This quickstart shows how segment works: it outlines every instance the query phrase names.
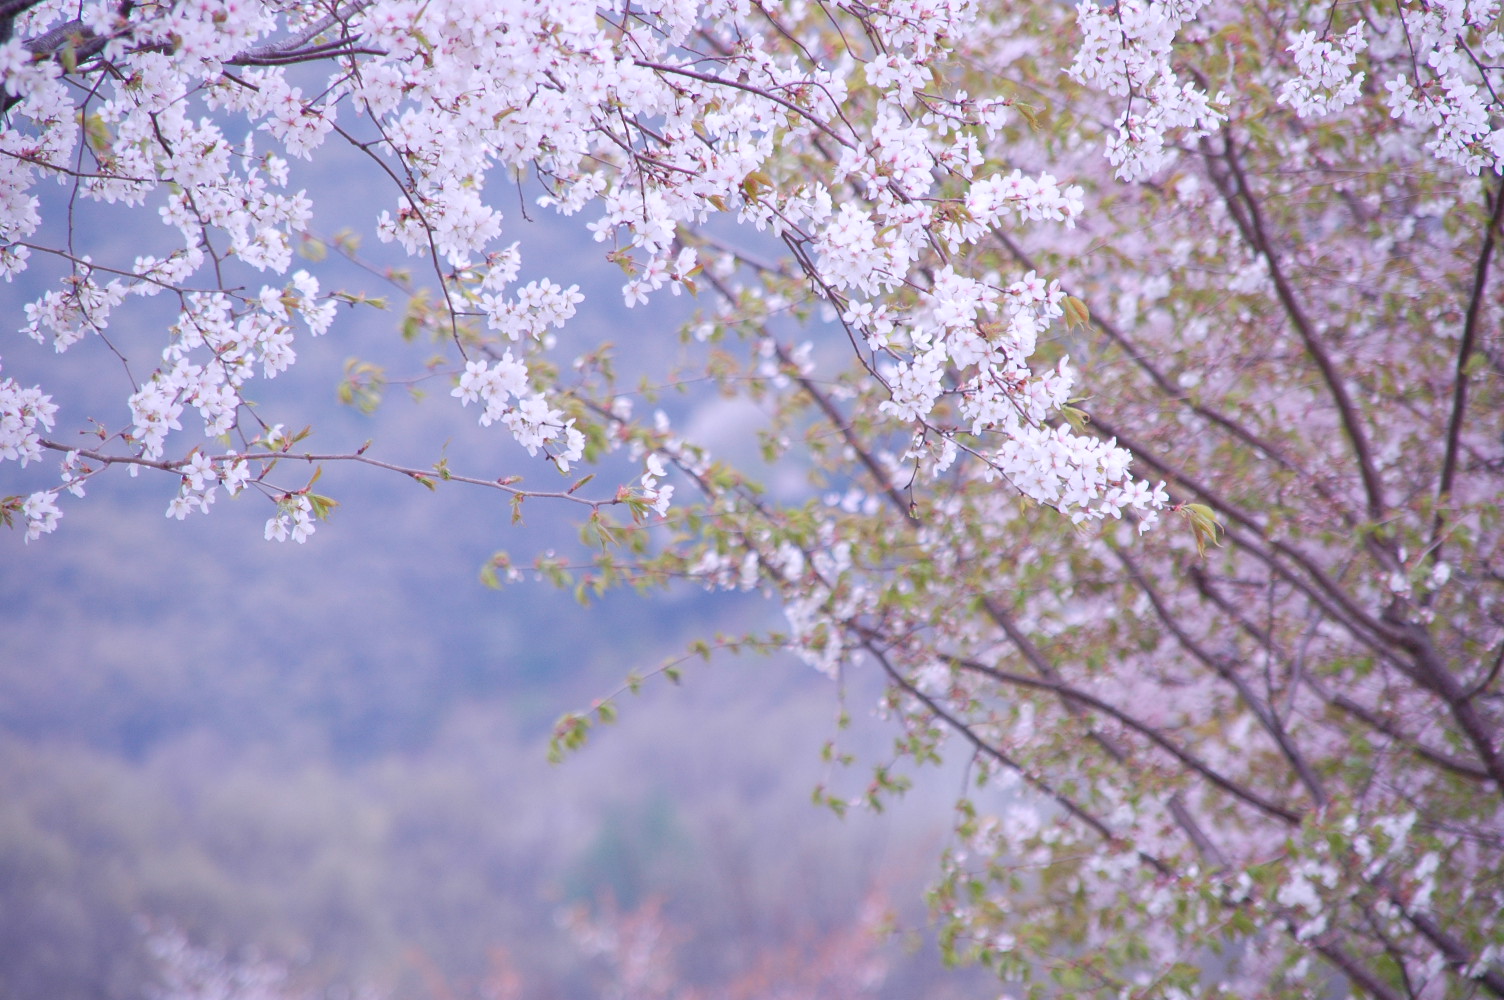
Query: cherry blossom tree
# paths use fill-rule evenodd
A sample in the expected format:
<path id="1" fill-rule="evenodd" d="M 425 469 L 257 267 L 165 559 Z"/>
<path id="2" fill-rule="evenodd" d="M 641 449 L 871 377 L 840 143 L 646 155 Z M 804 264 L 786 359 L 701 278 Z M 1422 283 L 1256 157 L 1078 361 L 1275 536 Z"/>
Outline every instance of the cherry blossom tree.
<path id="1" fill-rule="evenodd" d="M 219 491 L 268 504 L 267 539 L 305 541 L 334 500 L 314 492 L 308 469 L 353 463 L 579 507 L 599 550 L 588 567 L 550 558 L 537 568 L 584 591 L 685 581 L 776 596 L 789 628 L 720 645 L 791 648 L 828 674 L 878 670 L 900 739 L 864 791 L 823 790 L 833 809 L 876 806 L 942 755 L 968 758 L 979 794 L 962 800 L 934 900 L 950 954 L 994 965 L 1008 995 L 1504 997 L 1504 574 L 1500 519 L 1504 299 L 1492 271 L 1504 202 L 1504 35 L 1497 3 L 1445 0 L 1313 5 L 1126 0 L 1113 6 L 917 0 L 850 3 L 301 2 L 95 3 L 3 2 L 0 271 L 56 281 L 24 308 L 23 330 L 62 353 L 111 351 L 121 359 L 120 401 L 73 415 L 37 386 L 0 375 L 0 453 L 7 475 L 55 454 L 63 474 L 3 500 L 5 518 L 34 540 L 51 531 L 93 478 L 124 470 L 173 478 L 172 518 L 207 513 Z M 370 448 L 321 453 L 254 402 L 253 386 L 289 371 L 301 337 L 340 335 L 339 304 L 377 305 L 365 292 L 330 290 L 294 253 L 318 214 L 301 184 L 334 145 L 353 152 L 391 194 L 373 229 L 424 265 L 431 290 L 408 303 L 408 325 L 438 338 L 453 398 L 534 458 L 518 468 L 403 467 Z M 806 493 L 769 492 L 617 384 L 609 352 L 564 353 L 582 291 L 567 273 L 521 281 L 526 255 L 501 207 L 520 196 L 527 208 L 584 218 L 634 308 L 686 291 L 698 297 L 684 345 L 700 376 L 769 413 L 763 457 L 809 477 Z M 175 245 L 131 260 L 95 259 L 83 219 L 117 205 L 158 216 Z M 607 700 L 558 726 L 562 751 L 617 709 Z M 175 318 L 153 334 L 121 319 L 165 297 Z M 356 366 L 344 389 L 373 400 L 385 373 Z M 525 575 L 502 553 L 486 569 L 493 582 Z M 532 485 L 552 465 L 558 488 Z"/>

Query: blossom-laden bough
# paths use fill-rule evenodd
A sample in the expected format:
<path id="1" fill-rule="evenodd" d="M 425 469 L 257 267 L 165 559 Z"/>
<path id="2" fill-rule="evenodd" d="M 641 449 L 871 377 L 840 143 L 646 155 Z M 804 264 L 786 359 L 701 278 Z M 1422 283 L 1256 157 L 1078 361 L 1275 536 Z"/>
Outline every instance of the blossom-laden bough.
<path id="1" fill-rule="evenodd" d="M 965 797 L 935 899 L 948 952 L 996 966 L 1010 995 L 1504 997 L 1504 606 L 1501 286 L 1495 277 L 1504 155 L 1499 5 L 1451 0 L 1339 5 L 1125 0 L 1112 6 L 918 0 L 872 2 L 78 3 L 11 1 L 0 6 L 5 127 L 0 136 L 0 271 L 54 268 L 57 285 L 25 307 L 25 330 L 62 352 L 96 349 L 152 358 L 147 375 L 125 366 L 125 416 L 99 414 L 85 446 L 41 387 L 0 380 L 0 458 L 64 454 L 63 483 L 5 500 L 5 514 L 35 538 L 59 525 L 58 494 L 122 464 L 179 477 L 173 517 L 208 508 L 217 489 L 256 489 L 277 505 L 266 535 L 304 539 L 332 501 L 274 476 L 289 464 L 357 462 L 587 506 L 600 552 L 589 569 L 539 565 L 582 590 L 679 580 L 772 593 L 787 611 L 787 634 L 724 641 L 725 646 L 791 647 L 823 671 L 880 670 L 906 766 L 958 753 L 1007 809 Z M 332 142 L 352 148 L 392 193 L 375 231 L 429 265 L 435 293 L 408 313 L 446 346 L 456 399 L 562 472 L 620 450 L 642 473 L 611 491 L 525 489 L 512 471 L 401 468 L 370 453 L 312 454 L 250 403 L 247 386 L 287 371 L 302 335 L 338 334 L 334 303 L 367 301 L 288 270 L 315 210 L 297 182 Z M 624 274 L 629 307 L 667 289 L 700 295 L 687 346 L 711 380 L 770 412 L 764 457 L 814 477 L 817 500 L 766 492 L 618 388 L 604 351 L 558 365 L 554 331 L 572 321 L 582 293 L 566 274 L 520 282 L 523 257 L 500 208 L 514 186 L 563 216 L 579 216 Z M 154 209 L 180 245 L 133 261 L 96 260 L 77 234 L 91 205 Z M 138 296 L 173 298 L 178 318 L 155 347 L 126 346 L 111 320 Z M 890 761 L 862 794 L 822 793 L 834 809 L 878 805 L 913 776 Z M 616 710 L 606 702 L 559 725 L 563 750 Z M 357 367 L 348 394 L 373 400 L 383 376 Z M 1140 533 L 1169 510 L 1190 530 Z M 64 237 L 48 242 L 43 218 L 61 211 Z M 67 205 L 35 192 L 61 180 Z"/>
<path id="2" fill-rule="evenodd" d="M 1066 444 L 1045 422 L 1071 389 L 1065 368 L 1036 376 L 1027 366 L 1036 333 L 1062 314 L 1063 293 L 1044 279 L 1007 280 L 948 263 L 1007 219 L 1073 222 L 1080 201 L 1048 175 L 979 174 L 981 144 L 1009 114 L 1007 99 L 916 92 L 975 13 L 966 3 L 921 9 L 766 11 L 744 3 L 595 6 L 529 2 L 454 4 L 9 4 L 4 49 L 6 211 L 0 225 L 0 269 L 11 280 L 41 256 L 62 271 L 58 286 L 26 306 L 24 331 L 64 353 L 88 336 L 110 345 L 117 312 L 135 296 L 174 296 L 178 310 L 155 369 L 129 384 L 129 424 L 116 431 L 102 416 L 90 448 L 49 436 L 54 415 L 32 388 L 5 381 L 6 454 L 32 461 L 44 447 L 68 452 L 65 488 L 79 493 L 88 479 L 114 463 L 184 473 L 173 516 L 208 509 L 219 486 L 256 485 L 281 506 L 301 508 L 307 487 L 271 487 L 266 473 L 289 453 L 248 400 L 254 379 L 279 377 L 296 359 L 296 337 L 328 331 L 338 302 L 307 269 L 254 290 L 258 274 L 286 275 L 314 210 L 294 166 L 336 141 L 354 147 L 392 192 L 375 233 L 429 263 L 443 301 L 432 321 L 448 333 L 463 374 L 454 395 L 482 406 L 481 423 L 501 422 L 521 446 L 567 471 L 604 432 L 540 366 L 553 330 L 569 322 L 583 296 L 567 277 L 519 282 L 522 247 L 502 243 L 504 213 L 493 191 L 515 183 L 564 215 L 591 214 L 589 228 L 628 273 L 623 295 L 634 306 L 662 288 L 689 289 L 707 262 L 730 275 L 735 255 L 705 252 L 692 233 L 722 216 L 782 241 L 804 280 L 843 314 L 858 357 L 890 396 L 884 410 L 919 433 L 926 453 L 954 455 L 958 433 L 927 420 L 942 392 L 965 398 L 972 454 L 1002 476 L 1045 467 L 1075 476 L 1072 492 L 1021 476 L 1036 496 L 1088 519 L 1131 509 L 1152 520 L 1157 506 L 1130 489 L 1123 452 L 1076 435 Z M 82 215 L 70 214 L 61 246 L 38 239 L 44 208 L 36 184 L 63 181 L 73 213 L 99 202 L 154 210 L 176 235 L 176 249 L 127 261 L 95 260 L 84 241 Z M 11 503 L 33 537 L 57 526 L 57 487 Z M 657 489 L 629 488 L 585 503 L 663 509 L 667 498 Z"/>

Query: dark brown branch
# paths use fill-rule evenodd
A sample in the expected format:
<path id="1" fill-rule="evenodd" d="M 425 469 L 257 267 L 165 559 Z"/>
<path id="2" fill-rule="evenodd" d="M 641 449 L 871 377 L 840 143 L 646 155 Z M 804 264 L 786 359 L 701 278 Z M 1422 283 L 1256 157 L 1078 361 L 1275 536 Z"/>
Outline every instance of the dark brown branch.
<path id="1" fill-rule="evenodd" d="M 1326 804 L 1328 797 L 1321 782 L 1267 706 L 1260 701 L 1235 669 L 1222 658 L 1205 649 L 1183 629 L 1167 607 L 1158 591 L 1127 554 L 1113 546 L 1113 551 L 1137 586 L 1143 591 L 1157 615 L 1182 648 L 1232 686 L 1241 700 L 1254 714 L 1290 764 L 1318 807 Z"/>
<path id="2" fill-rule="evenodd" d="M 1375 975 L 1328 940 L 1319 940 L 1309 945 L 1351 980 L 1365 991 L 1378 1000 L 1405 1000 Z"/>
<path id="3" fill-rule="evenodd" d="M 1429 557 L 1435 562 L 1440 562 L 1445 520 L 1444 510 L 1455 479 L 1463 423 L 1466 413 L 1469 383 L 1467 367 L 1476 347 L 1480 318 L 1482 314 L 1490 267 L 1496 244 L 1496 237 L 1504 212 L 1504 184 L 1495 186 L 1492 196 L 1492 206 L 1474 270 L 1473 281 L 1455 367 L 1451 411 L 1448 421 L 1444 454 L 1438 485 Z"/>
<path id="4" fill-rule="evenodd" d="M 1116 720 L 1160 748 L 1213 785 L 1239 800 L 1292 826 L 1300 824 L 1300 815 L 1269 800 L 1223 775 L 1157 730 L 1097 697 L 1061 681 L 1032 677 L 992 667 L 970 658 L 940 653 L 941 658 L 954 665 L 1004 684 L 1054 693 L 1064 699 Z"/>
<path id="5" fill-rule="evenodd" d="M 1426 630 L 1418 624 L 1408 624 L 1407 629 L 1407 644 L 1415 656 L 1420 673 L 1417 681 L 1437 695 L 1446 705 L 1492 779 L 1496 794 L 1504 796 L 1504 758 L 1498 745 L 1497 732 L 1478 712 L 1472 697 L 1437 653 Z"/>
<path id="6" fill-rule="evenodd" d="M 792 378 L 817 406 L 840 435 L 846 444 L 851 447 L 877 487 L 882 491 L 890 504 L 908 520 L 912 520 L 912 514 L 907 503 L 868 449 L 858 439 L 848 420 L 826 393 L 804 376 L 798 373 L 787 354 L 780 345 L 778 349 L 779 360 L 790 370 Z"/>
<path id="7" fill-rule="evenodd" d="M 39 4 L 43 0 L 0 0 L 0 18 L 11 18 Z"/>
<path id="8" fill-rule="evenodd" d="M 283 66 L 357 55 L 386 55 L 386 50 L 355 45 L 352 40 L 342 40 L 308 48 L 262 56 L 250 55 L 238 55 L 226 61 L 226 65 L 253 67 Z"/>
<path id="9" fill-rule="evenodd" d="M 1474 957 L 1464 943 L 1451 934 L 1425 911 L 1413 911 L 1403 905 L 1405 894 L 1386 877 L 1382 876 L 1377 881 L 1377 885 L 1393 900 L 1401 904 L 1406 920 L 1443 955 L 1454 973 L 1459 973 L 1473 961 Z M 1474 980 L 1483 983 L 1494 996 L 1504 997 L 1504 971 L 1495 963 L 1474 975 Z"/>
<path id="10" fill-rule="evenodd" d="M 1309 556 L 1295 547 L 1272 536 L 1260 519 L 1202 481 L 1175 465 L 1165 455 L 1151 450 L 1100 416 L 1094 415 L 1090 427 L 1102 436 L 1114 439 L 1133 454 L 1136 459 L 1204 501 L 1229 520 L 1248 528 L 1270 551 L 1229 527 L 1227 537 L 1245 551 L 1267 565 L 1319 604 L 1327 614 L 1380 656 L 1396 663 L 1394 647 L 1403 643 L 1400 631 L 1395 625 L 1374 616 L 1362 608 Z M 1307 576 L 1300 576 L 1275 555 L 1289 560 Z"/>
<path id="11" fill-rule="evenodd" d="M 1341 425 L 1352 447 L 1367 499 L 1367 516 L 1374 525 L 1383 519 L 1385 508 L 1382 487 L 1368 442 L 1355 407 L 1335 363 L 1317 335 L 1282 267 L 1265 227 L 1261 210 L 1243 171 L 1230 135 L 1219 158 L 1229 166 L 1236 184 L 1236 191 L 1224 174 L 1210 168 L 1208 172 L 1245 239 L 1264 258 L 1278 297 L 1296 331 L 1319 370 L 1337 408 Z"/>
<path id="12" fill-rule="evenodd" d="M 1450 772 L 1471 780 L 1487 782 L 1491 779 L 1487 771 L 1420 743 L 1417 739 L 1409 736 L 1381 715 L 1369 709 L 1343 694 L 1328 694 L 1318 689 L 1318 693 L 1331 705 L 1399 743 L 1407 750 L 1429 762 Z"/>
<path id="13" fill-rule="evenodd" d="M 686 68 L 637 59 L 633 63 L 644 68 L 694 79 L 707 83 L 739 89 L 771 101 L 782 106 L 808 121 L 845 147 L 851 148 L 853 143 L 835 131 L 825 122 L 810 112 L 787 100 L 758 87 L 722 77 L 700 73 Z"/>
<path id="14" fill-rule="evenodd" d="M 923 705 L 927 710 L 970 743 L 976 751 L 1017 773 L 1032 787 L 1046 796 L 1109 843 L 1123 843 L 1123 839 L 1116 834 L 1105 823 L 1067 795 L 979 736 L 963 721 L 957 718 L 915 686 L 896 669 L 883 651 L 872 640 L 863 638 L 863 646 L 881 665 L 894 684 Z M 1166 863 L 1145 852 L 1136 850 L 1137 857 L 1161 875 L 1168 876 L 1175 874 Z"/>
<path id="15" fill-rule="evenodd" d="M 278 64 L 294 53 L 352 45 L 359 40 L 360 35 L 349 33 L 349 19 L 373 4 L 374 0 L 359 0 L 342 9 L 337 9 L 317 22 L 304 28 L 295 35 L 275 42 L 257 46 L 243 51 L 225 62 L 229 64 L 246 65 Z M 339 25 L 342 30 L 338 41 L 308 47 L 308 43 L 335 25 Z M 369 50 L 369 54 L 387 54 L 380 50 Z M 271 60 L 265 64 L 259 60 Z"/>

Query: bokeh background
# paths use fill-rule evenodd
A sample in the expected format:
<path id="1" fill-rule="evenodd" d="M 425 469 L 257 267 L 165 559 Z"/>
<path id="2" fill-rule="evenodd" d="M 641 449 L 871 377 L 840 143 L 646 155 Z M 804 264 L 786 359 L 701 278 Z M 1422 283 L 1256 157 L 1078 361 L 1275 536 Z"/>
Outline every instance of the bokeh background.
<path id="1" fill-rule="evenodd" d="M 810 996 L 935 997 L 974 995 L 977 980 L 943 971 L 924 935 L 923 899 L 964 774 L 931 771 L 896 809 L 838 817 L 810 803 L 817 784 L 862 790 L 862 772 L 832 773 L 819 752 L 827 740 L 875 760 L 893 736 L 871 715 L 879 692 L 853 677 L 840 686 L 792 660 L 761 656 L 688 666 L 683 684 L 651 683 L 580 753 L 555 766 L 545 755 L 554 719 L 616 690 L 630 670 L 651 670 L 699 637 L 777 626 L 778 612 L 756 596 L 679 591 L 577 604 L 573 595 L 530 580 L 489 591 L 477 571 L 500 548 L 522 565 L 539 552 L 576 546 L 573 510 L 530 502 L 517 526 L 501 494 L 451 485 L 433 493 L 390 473 L 330 465 L 318 488 L 342 504 L 305 546 L 262 540 L 270 503 L 248 494 L 180 523 L 163 516 L 176 485 L 166 476 L 101 476 L 81 501 L 63 495 L 60 530 L 28 545 L 21 531 L 0 532 L 0 999 L 127 1000 L 143 997 L 623 997 L 635 954 L 657 978 L 635 996 L 759 996 L 801 981 Z M 298 365 L 257 391 L 266 419 L 316 427 L 310 448 L 348 452 L 370 438 L 379 457 L 425 468 L 446 455 L 457 472 L 523 474 L 552 489 L 552 471 L 477 425 L 423 365 L 435 348 L 398 337 L 402 298 L 366 271 L 330 258 L 318 266 L 325 285 L 393 295 L 394 310 L 345 313 L 327 338 L 300 340 Z M 626 312 L 602 248 L 540 213 L 515 225 L 528 275 L 580 281 L 588 298 L 560 349 L 612 340 L 627 372 L 671 367 L 690 303 L 670 299 Z M 91 339 L 60 358 L 12 329 L 0 334 L 5 375 L 44 385 L 70 418 L 127 426 L 128 376 L 105 345 Z M 755 407 L 691 394 L 668 399 L 678 423 L 722 455 L 755 455 Z M 351 357 L 411 375 L 373 415 L 337 403 L 335 390 Z M 376 195 L 344 182 L 334 155 L 315 227 L 326 235 L 363 222 Z M 81 234 L 101 256 L 152 250 L 152 222 L 125 216 Z M 112 330 L 113 344 L 135 360 L 159 353 L 168 316 L 148 310 Z M 0 289 L 0 312 L 12 324 L 52 274 L 42 259 L 19 283 Z M 27 468 L 0 466 L 0 495 L 55 484 L 55 460 Z M 377 271 L 396 262 L 378 245 L 366 250 Z M 843 704 L 857 724 L 836 729 Z"/>

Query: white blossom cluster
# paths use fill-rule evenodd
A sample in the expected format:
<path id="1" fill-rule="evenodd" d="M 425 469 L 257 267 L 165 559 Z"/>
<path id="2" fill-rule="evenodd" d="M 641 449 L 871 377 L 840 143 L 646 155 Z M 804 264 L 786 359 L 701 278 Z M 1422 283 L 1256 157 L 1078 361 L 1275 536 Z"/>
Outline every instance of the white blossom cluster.
<path id="1" fill-rule="evenodd" d="M 1435 157 L 1474 172 L 1504 172 L 1504 127 L 1500 126 L 1499 94 L 1504 91 L 1504 26 L 1496 0 L 1441 0 L 1417 5 L 1400 4 L 1364 10 L 1360 20 L 1335 33 L 1328 8 L 1318 6 L 1307 13 L 1320 24 L 1292 29 L 1288 35 L 1289 75 L 1277 83 L 1278 100 L 1303 117 L 1333 116 L 1359 101 L 1370 81 L 1381 89 L 1391 114 L 1413 129 L 1424 148 Z M 1117 98 L 1122 109 L 1106 139 L 1107 156 L 1122 180 L 1142 180 L 1172 165 L 1177 149 L 1218 131 L 1227 119 L 1226 109 L 1236 97 L 1220 92 L 1212 96 L 1194 82 L 1183 82 L 1176 46 L 1236 45 L 1215 35 L 1216 24 L 1230 13 L 1235 19 L 1242 9 L 1233 4 L 1226 12 L 1209 0 L 1178 0 L 1169 3 L 1132 0 L 1105 5 L 1083 0 L 1076 7 L 1083 42 L 1069 71 L 1073 79 Z M 1360 68 L 1366 51 L 1374 70 Z"/>
<path id="2" fill-rule="evenodd" d="M 57 406 L 37 387 L 23 387 L 10 378 L 0 379 L 0 461 L 17 460 L 24 466 L 41 458 L 40 433 L 53 427 Z M 30 541 L 54 530 L 61 514 L 55 503 L 54 492 L 44 491 L 31 493 L 20 506 L 26 525 L 26 540 Z"/>
<path id="3" fill-rule="evenodd" d="M 1357 57 L 1367 46 L 1362 22 L 1354 25 L 1334 41 L 1321 39 L 1314 31 L 1295 31 L 1289 49 L 1301 74 L 1285 82 L 1280 91 L 1279 102 L 1290 105 L 1301 117 L 1319 116 L 1339 111 L 1351 105 L 1359 98 L 1365 74 L 1353 70 Z"/>
<path id="4" fill-rule="evenodd" d="M 1476 174 L 1484 170 L 1504 175 L 1504 125 L 1500 119 L 1500 94 L 1504 84 L 1504 27 L 1499 4 L 1490 0 L 1441 0 L 1404 17 L 1403 36 L 1393 30 L 1387 44 L 1408 57 L 1409 72 L 1399 72 L 1384 82 L 1390 113 L 1425 136 L 1425 149 L 1437 158 Z"/>
<path id="5" fill-rule="evenodd" d="M 467 0 L 361 2 L 331 18 L 321 8 L 212 0 L 121 12 L 105 3 L 85 4 L 77 21 L 95 48 L 77 72 L 93 80 L 86 99 L 71 88 L 65 60 L 38 58 L 24 44 L 70 26 L 73 9 L 48 0 L 25 9 L 0 53 L 0 82 L 13 105 L 1 134 L 0 258 L 8 278 L 34 264 L 39 248 L 66 266 L 61 282 L 24 307 L 24 331 L 61 352 L 107 329 L 132 296 L 174 295 L 180 308 L 159 364 L 131 387 L 129 457 L 160 462 L 194 410 L 208 439 L 234 432 L 248 413 L 246 384 L 283 373 L 296 359 L 298 328 L 318 335 L 333 323 L 335 300 L 305 271 L 252 293 L 213 277 L 231 266 L 285 274 L 314 210 L 293 169 L 338 136 L 399 182 L 374 226 L 379 237 L 454 269 L 450 305 L 510 342 L 546 347 L 582 301 L 578 286 L 540 277 L 519 285 L 520 245 L 497 248 L 507 220 L 486 186 L 493 174 L 532 174 L 544 182 L 541 203 L 586 223 L 629 273 L 622 292 L 632 306 L 660 290 L 689 288 L 703 261 L 679 236 L 722 214 L 780 237 L 871 356 L 870 369 L 888 391 L 879 414 L 914 428 L 917 456 L 938 476 L 960 458 L 1079 519 L 1133 512 L 1150 524 L 1164 494 L 1129 476 L 1124 453 L 1049 424 L 1074 384 L 1066 362 L 1037 373 L 1028 364 L 1041 332 L 1061 320 L 1063 292 L 1047 276 L 974 274 L 958 261 L 1000 226 L 1073 226 L 1084 210 L 1081 190 L 1046 173 L 983 170 L 982 149 L 1011 114 L 1006 99 L 933 96 L 934 67 L 977 16 L 971 4 L 905 0 L 868 12 L 868 26 L 893 33 L 862 69 L 877 98 L 865 123 L 850 108 L 849 74 L 738 26 L 748 7 L 737 0 L 660 4 L 647 16 L 576 0 L 511 0 L 478 9 Z M 1205 1 L 1083 3 L 1073 78 L 1123 102 L 1107 147 L 1118 177 L 1138 180 L 1169 164 L 1174 146 L 1219 128 L 1226 104 L 1177 70 L 1175 48 L 1212 9 Z M 1503 164 L 1484 61 L 1503 53 L 1494 4 L 1456 0 L 1397 15 L 1431 78 L 1417 86 L 1402 75 L 1387 80 L 1393 114 L 1430 131 L 1430 149 L 1473 170 Z M 454 397 L 480 404 L 482 425 L 502 424 L 522 447 L 566 469 L 582 459 L 584 438 L 517 350 L 464 358 Z M 73 181 L 78 201 L 152 208 L 181 245 L 118 267 L 31 242 L 41 222 L 40 179 L 70 179 L 80 158 L 90 166 Z M 1301 115 L 1334 114 L 1353 104 L 1369 76 L 1358 63 L 1369 50 L 1393 53 L 1399 29 L 1358 25 L 1335 37 L 1303 29 L 1290 34 L 1294 73 L 1279 93 Z M 819 142 L 830 156 L 826 172 L 789 168 L 787 153 Z M 283 63 L 328 63 L 328 84 L 316 90 L 291 77 Z M 721 69 L 708 73 L 691 52 L 708 42 L 723 52 Z M 952 427 L 931 419 L 941 399 L 954 399 L 964 424 Z M 964 180 L 959 203 L 946 199 L 941 181 Z M 180 497 L 171 515 L 208 508 Z M 928 266 L 938 244 L 956 260 Z"/>
<path id="6" fill-rule="evenodd" d="M 1230 100 L 1225 94 L 1210 95 L 1193 81 L 1183 81 L 1174 69 L 1173 47 L 1178 33 L 1206 6 L 1208 0 L 1175 0 L 1165 3 L 1142 0 L 1123 0 L 1105 7 L 1090 0 L 1081 0 L 1076 7 L 1083 40 L 1069 72 L 1074 79 L 1126 99 L 1107 144 L 1107 155 L 1121 180 L 1142 180 L 1173 162 L 1173 145 L 1213 133 L 1227 117 L 1219 108 Z"/>
<path id="7" fill-rule="evenodd" d="M 0 460 L 19 460 L 23 465 L 41 458 L 39 428 L 44 431 L 52 428 L 57 410 L 56 404 L 37 387 L 24 388 L 11 378 L 0 379 Z"/>
<path id="8" fill-rule="evenodd" d="M 519 348 L 465 351 L 453 397 L 480 405 L 480 423 L 505 426 L 520 446 L 566 469 L 583 458 L 584 437 L 527 360 L 576 314 L 578 286 L 546 277 L 520 283 L 520 245 L 498 246 L 508 222 L 489 180 L 531 176 L 543 184 L 542 206 L 579 215 L 627 272 L 622 295 L 633 306 L 663 288 L 689 288 L 703 261 L 680 237 L 718 215 L 779 237 L 795 249 L 803 272 L 879 356 L 873 369 L 891 394 L 880 412 L 931 441 L 941 469 L 969 452 L 955 434 L 996 439 L 978 454 L 985 467 L 1082 516 L 1102 516 L 1123 499 L 1152 519 L 1155 495 L 1132 488 L 1124 465 L 1043 426 L 1071 388 L 1066 366 L 1036 376 L 1027 365 L 1039 332 L 1061 317 L 1059 288 L 1041 276 L 976 276 L 957 264 L 933 274 L 925 262 L 939 241 L 960 254 L 1001 225 L 1072 225 L 1083 210 L 1080 190 L 1047 174 L 981 171 L 983 145 L 1010 116 L 1006 99 L 932 96 L 935 67 L 978 16 L 965 0 L 901 0 L 863 12 L 881 42 L 862 74 L 876 101 L 855 113 L 846 68 L 748 26 L 745 0 L 659 3 L 646 12 L 618 4 L 528 0 L 373 0 L 341 6 L 207 0 L 129 8 L 42 0 L 22 12 L 0 54 L 0 84 L 13 102 L 0 135 L 0 260 L 8 277 L 36 264 L 39 250 L 65 271 L 59 284 L 25 307 L 26 332 L 63 350 L 108 331 L 132 296 L 174 295 L 179 313 L 159 362 L 132 385 L 118 459 L 161 464 L 190 483 L 168 511 L 174 517 L 209 509 L 214 480 L 188 468 L 198 440 L 234 436 L 253 413 L 247 386 L 294 364 L 300 331 L 319 335 L 332 325 L 336 299 L 305 271 L 250 292 L 230 271 L 285 273 L 315 210 L 296 178 L 331 140 L 346 143 L 395 185 L 374 223 L 377 235 L 436 265 L 454 325 L 472 318 Z M 78 204 L 134 206 L 161 219 L 178 248 L 114 265 L 35 243 L 44 203 L 34 191 L 44 177 L 73 184 Z M 32 54 L 54 30 L 78 31 L 89 47 L 77 64 Z M 307 529 L 273 489 L 279 508 L 268 537 L 306 537 Z M 938 427 L 930 418 L 942 394 L 960 398 L 967 427 Z M 823 170 L 794 165 L 790 155 L 821 148 L 830 156 Z M 287 67 L 307 63 L 330 70 L 322 87 Z M 962 210 L 940 186 L 947 176 L 965 181 Z M 717 50 L 716 64 L 697 59 L 698 49 Z M 180 437 L 189 456 L 168 458 Z M 1050 474 L 1021 475 L 1031 463 Z M 242 440 L 267 440 L 250 427 Z"/>

